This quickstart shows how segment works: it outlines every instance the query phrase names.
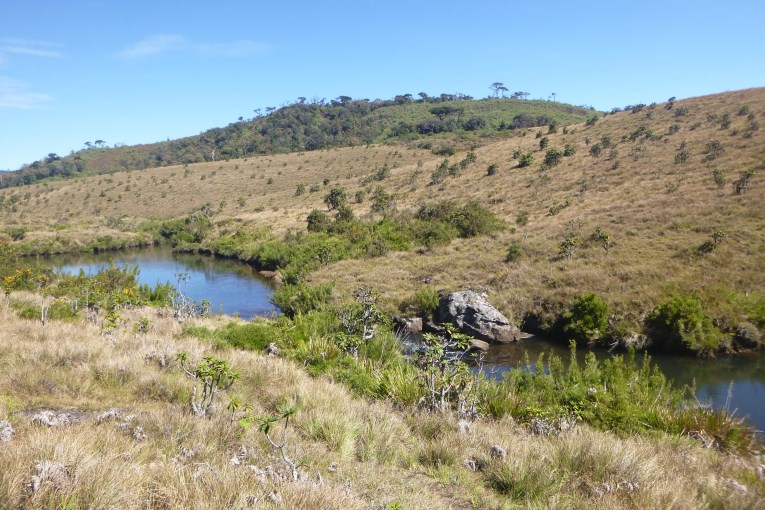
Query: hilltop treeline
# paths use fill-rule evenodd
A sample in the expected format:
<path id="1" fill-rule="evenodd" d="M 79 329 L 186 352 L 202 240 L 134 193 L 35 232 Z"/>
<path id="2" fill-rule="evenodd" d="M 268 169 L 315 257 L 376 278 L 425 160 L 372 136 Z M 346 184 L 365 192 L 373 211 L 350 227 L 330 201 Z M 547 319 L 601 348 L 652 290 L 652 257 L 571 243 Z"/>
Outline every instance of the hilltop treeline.
<path id="1" fill-rule="evenodd" d="M 63 178 L 179 164 L 186 164 L 257 155 L 322 149 L 392 141 L 403 141 L 436 136 L 442 137 L 489 134 L 521 128 L 581 122 L 592 112 L 588 109 L 550 101 L 509 98 L 490 98 L 478 100 L 461 94 L 442 94 L 434 97 L 420 92 L 420 99 L 415 99 L 409 94 L 397 96 L 390 100 L 353 99 L 345 95 L 330 101 L 299 98 L 297 102 L 280 108 L 267 108 L 264 115 L 257 109 L 255 118 L 241 119 L 224 127 L 207 130 L 199 135 L 146 145 L 105 147 L 105 142 L 86 143 L 87 148 L 63 157 L 51 152 L 45 158 L 3 175 L 0 188 L 32 183 L 49 178 Z"/>

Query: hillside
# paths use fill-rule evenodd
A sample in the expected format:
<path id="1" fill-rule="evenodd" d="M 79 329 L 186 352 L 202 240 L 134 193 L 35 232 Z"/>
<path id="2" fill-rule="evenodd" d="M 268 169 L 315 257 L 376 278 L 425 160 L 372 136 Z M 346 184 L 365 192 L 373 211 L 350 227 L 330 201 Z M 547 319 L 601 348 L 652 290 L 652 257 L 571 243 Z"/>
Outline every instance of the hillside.
<path id="1" fill-rule="evenodd" d="M 555 102 L 514 98 L 493 98 L 474 100 L 468 96 L 447 94 L 431 97 L 423 94 L 417 101 L 409 95 L 399 96 L 392 100 L 357 100 L 344 96 L 332 101 L 316 100 L 309 102 L 302 98 L 296 103 L 279 108 L 269 108 L 266 114 L 259 113 L 252 119 L 242 119 L 225 127 L 210 129 L 196 136 L 144 145 L 107 147 L 105 141 L 86 142 L 86 148 L 63 157 L 53 153 L 14 172 L 2 174 L 0 188 L 31 183 L 50 178 L 67 178 L 162 166 L 219 161 L 256 155 L 284 153 L 419 139 L 446 138 L 459 138 L 465 141 L 481 137 L 502 135 L 514 129 L 556 123 L 562 125 L 579 122 L 592 113 L 589 109 Z"/>
<path id="2" fill-rule="evenodd" d="M 421 206 L 450 200 L 463 205 L 472 199 L 504 221 L 505 228 L 490 235 L 405 251 L 385 249 L 373 258 L 339 260 L 306 275 L 310 283 L 332 282 L 341 296 L 364 284 L 381 292 L 389 312 L 405 311 L 417 292 L 471 287 L 487 291 L 492 302 L 526 328 L 553 331 L 575 297 L 593 291 L 610 305 L 609 337 L 622 342 L 643 342 L 641 325 L 654 306 L 673 295 L 694 296 L 723 335 L 721 349 L 759 345 L 765 325 L 764 277 L 761 268 L 765 266 L 765 189 L 762 178 L 765 144 L 759 123 L 765 113 L 765 89 L 754 89 L 652 105 L 641 105 L 568 127 L 517 129 L 506 139 L 477 139 L 467 144 L 446 139 L 427 145 L 418 142 L 339 148 L 173 166 L 25 186 L 0 192 L 0 220 L 9 234 L 23 230 L 19 246 L 26 253 L 88 249 L 102 241 L 118 245 L 145 242 L 151 235 L 134 233 L 145 220 L 177 218 L 203 210 L 213 223 L 198 245 L 214 253 L 221 239 L 238 232 L 269 232 L 275 236 L 304 231 L 311 210 L 327 210 L 324 200 L 331 188 L 342 188 L 351 199 L 347 205 L 358 219 L 375 222 L 385 217 L 395 222 L 416 215 Z M 243 249 L 226 252 L 246 259 L 259 238 L 256 234 Z M 371 212 L 380 190 L 387 198 L 382 211 Z M 521 167 L 519 157 L 534 161 Z"/>
<path id="3" fill-rule="evenodd" d="M 323 377 L 309 377 L 301 366 L 289 360 L 196 340 L 183 333 L 182 325 L 154 309 L 134 308 L 123 312 L 120 326 L 106 334 L 96 324 L 53 321 L 42 328 L 37 320 L 20 319 L 12 309 L 0 307 L 0 361 L 7 374 L 0 384 L 0 508 L 145 509 L 176 508 L 409 509 L 606 508 L 759 508 L 763 501 L 763 482 L 757 479 L 757 460 L 700 447 L 695 440 L 669 435 L 622 437 L 581 424 L 571 431 L 545 436 L 509 418 L 459 422 L 451 415 L 426 412 L 354 396 L 348 389 Z M 219 394 L 208 417 L 193 416 L 188 407 L 193 380 L 183 373 L 174 355 L 185 351 L 193 361 L 214 354 L 242 374 L 230 389 Z M 293 483 L 290 468 L 254 422 L 247 428 L 246 416 L 264 417 L 292 401 L 299 405 L 283 436 L 281 422 L 274 425 L 273 439 L 287 446 L 287 458 L 299 459 L 298 480 Z M 15 307 L 39 302 L 35 296 L 17 292 L 11 297 Z M 222 327 L 222 319 L 194 319 L 193 328 Z"/>

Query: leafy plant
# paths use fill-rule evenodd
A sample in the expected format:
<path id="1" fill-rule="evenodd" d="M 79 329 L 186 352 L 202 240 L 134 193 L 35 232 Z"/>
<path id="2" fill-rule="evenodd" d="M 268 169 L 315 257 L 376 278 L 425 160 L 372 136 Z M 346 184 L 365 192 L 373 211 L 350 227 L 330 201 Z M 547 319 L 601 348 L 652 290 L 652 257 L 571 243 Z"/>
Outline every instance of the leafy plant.
<path id="1" fill-rule="evenodd" d="M 468 355 L 471 336 L 459 333 L 452 324 L 444 324 L 445 332 L 441 334 L 425 333 L 421 347 L 415 353 L 414 365 L 418 368 L 426 393 L 425 405 L 428 410 L 443 412 L 449 411 L 454 403 L 457 409 L 457 415 L 463 417 L 474 416 L 477 411 L 475 393 L 477 386 L 477 379 L 463 359 Z"/>
<path id="2" fill-rule="evenodd" d="M 694 297 L 674 296 L 655 307 L 647 318 L 646 323 L 657 345 L 670 349 L 674 347 L 684 348 L 689 351 L 701 354 L 710 354 L 716 351 L 722 346 L 723 334 L 715 327 L 710 318 L 705 315 L 699 300 Z"/>
<path id="3" fill-rule="evenodd" d="M 190 398 L 190 407 L 194 416 L 207 416 L 211 415 L 215 398 L 218 392 L 230 388 L 239 377 L 239 373 L 230 368 L 227 362 L 210 355 L 205 356 L 195 365 L 189 361 L 188 354 L 184 352 L 176 354 L 176 359 L 184 373 L 195 381 Z M 197 394 L 201 386 L 201 394 Z"/>
<path id="4" fill-rule="evenodd" d="M 578 342 L 584 342 L 591 345 L 604 337 L 608 323 L 608 305 L 593 292 L 581 294 L 572 304 L 569 310 L 563 316 L 564 325 L 562 329 Z"/>
<path id="5" fill-rule="evenodd" d="M 558 165 L 561 161 L 563 154 L 559 151 L 555 149 L 551 149 L 546 152 L 544 160 L 544 164 L 548 167 L 552 167 Z"/>
<path id="6" fill-rule="evenodd" d="M 514 262 L 519 260 L 523 255 L 523 251 L 521 247 L 517 242 L 513 242 L 509 247 L 505 257 L 506 262 Z"/>

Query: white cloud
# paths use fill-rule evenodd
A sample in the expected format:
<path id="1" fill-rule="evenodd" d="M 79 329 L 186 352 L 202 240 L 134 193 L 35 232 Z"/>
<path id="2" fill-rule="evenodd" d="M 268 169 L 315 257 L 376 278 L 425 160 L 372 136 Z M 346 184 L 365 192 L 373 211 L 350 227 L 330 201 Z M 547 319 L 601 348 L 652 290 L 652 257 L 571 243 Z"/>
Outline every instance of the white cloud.
<path id="1" fill-rule="evenodd" d="M 52 99 L 49 95 L 45 94 L 28 91 L 28 85 L 23 82 L 5 77 L 0 77 L 0 108 L 15 109 L 34 109 L 42 107 Z"/>
<path id="2" fill-rule="evenodd" d="M 10 54 L 28 56 L 50 58 L 59 58 L 63 56 L 61 52 L 57 50 L 53 44 L 48 42 L 9 38 L 2 38 L 0 41 L 0 54 Z"/>
<path id="3" fill-rule="evenodd" d="M 147 56 L 162 53 L 185 50 L 189 47 L 188 41 L 183 37 L 179 35 L 157 35 L 145 39 L 126 49 L 120 52 L 120 56 L 127 58 L 134 58 Z"/>
<path id="4" fill-rule="evenodd" d="M 180 35 L 174 34 L 163 34 L 146 38 L 120 52 L 119 56 L 126 58 L 139 58 L 163 53 L 178 52 L 190 53 L 207 56 L 234 57 L 257 55 L 264 53 L 268 48 L 267 44 L 247 40 L 243 40 L 226 43 L 195 43 Z"/>

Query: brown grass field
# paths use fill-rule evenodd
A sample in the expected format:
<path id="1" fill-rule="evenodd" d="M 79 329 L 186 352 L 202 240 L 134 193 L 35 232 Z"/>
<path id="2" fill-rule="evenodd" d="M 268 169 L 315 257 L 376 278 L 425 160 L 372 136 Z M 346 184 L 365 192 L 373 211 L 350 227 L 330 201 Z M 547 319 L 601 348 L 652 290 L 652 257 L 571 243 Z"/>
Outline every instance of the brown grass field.
<path id="1" fill-rule="evenodd" d="M 0 191 L 8 205 L 14 195 L 15 206 L 0 209 L 0 229 L 21 225 L 29 230 L 26 241 L 55 244 L 63 238 L 86 243 L 106 233 L 129 244 L 139 239 L 131 230 L 144 220 L 179 217 L 210 203 L 216 223 L 234 219 L 244 228 L 268 228 L 277 234 L 305 228 L 305 218 L 312 209 L 326 209 L 322 199 L 330 187 L 343 186 L 352 198 L 357 191 L 367 190 L 367 201 L 352 206 L 357 216 L 373 219 L 368 198 L 377 185 L 396 195 L 396 208 L 400 213 L 414 212 L 421 204 L 442 200 L 477 200 L 507 222 L 507 228 L 495 236 L 453 241 L 449 246 L 332 264 L 311 276 L 315 282 L 334 281 L 341 292 L 367 285 L 382 293 L 391 310 L 425 286 L 453 289 L 469 286 L 487 291 L 493 303 L 518 321 L 528 311 L 558 310 L 581 292 L 595 291 L 611 305 L 618 319 L 632 325 L 660 300 L 674 293 L 699 295 L 706 309 L 718 321 L 734 325 L 745 319 L 734 303 L 763 292 L 765 259 L 765 131 L 748 127 L 765 117 L 765 89 L 751 89 L 677 101 L 670 110 L 663 103 L 634 113 L 627 111 L 603 117 L 593 126 L 573 125 L 548 135 L 549 147 L 560 150 L 572 143 L 577 152 L 545 170 L 536 127 L 510 137 L 481 141 L 475 152 L 478 160 L 456 177 L 449 177 L 440 185 L 429 185 L 432 171 L 444 158 L 414 146 L 366 146 L 179 166 L 44 183 Z M 569 236 L 581 241 L 570 260 L 559 258 L 559 243 Z M 747 169 L 755 170 L 747 193 L 734 194 L 734 181 Z M 715 251 L 704 255 L 697 249 L 718 230 L 726 235 Z M 607 251 L 591 237 L 598 226 L 612 235 L 616 245 Z M 516 149 L 533 154 L 534 164 L 521 169 L 512 154 Z M 509 244 L 518 243 L 524 252 L 519 262 L 504 262 Z M 613 145 L 596 158 L 589 149 L 608 135 Z M 386 163 L 392 172 L 386 180 L 369 182 L 369 177 Z M 717 141 L 723 150 L 713 158 L 706 148 Z M 459 162 L 468 150 L 464 146 L 449 162 Z M 675 162 L 684 142 L 687 162 Z M 526 226 L 515 222 L 521 211 L 529 217 Z M 654 134 L 628 139 L 641 128 Z M 494 162 L 499 172 L 491 177 L 485 169 Z M 302 183 L 307 191 L 296 197 L 295 190 Z M 722 129 L 723 116 L 729 116 L 730 126 Z M 569 203 L 553 216 L 551 208 Z"/>
<path id="2" fill-rule="evenodd" d="M 757 476 L 757 458 L 742 458 L 701 447 L 694 439 L 674 437 L 620 437 L 583 426 L 558 436 L 536 437 L 510 420 L 471 422 L 469 432 L 461 431 L 454 417 L 394 409 L 386 403 L 371 403 L 351 396 L 346 389 L 323 378 L 311 378 L 298 366 L 286 360 L 234 349 L 223 350 L 180 335 L 182 325 L 152 309 L 125 310 L 120 328 L 105 336 L 95 324 L 52 322 L 42 327 L 38 321 L 20 319 L 5 303 L 0 306 L 0 430 L 6 421 L 16 432 L 0 446 L 0 509 L 25 508 L 98 509 L 264 508 L 315 509 L 375 509 L 644 508 L 648 509 L 761 508 L 765 500 L 765 483 Z M 298 483 L 281 478 L 289 471 L 255 426 L 243 432 L 225 408 L 230 394 L 237 394 L 257 412 L 272 411 L 280 402 L 296 401 L 301 405 L 288 434 L 289 453 L 303 460 Z M 196 358 L 211 353 L 229 362 L 244 375 L 229 391 L 221 394 L 211 418 L 193 417 L 187 408 L 191 382 L 171 359 L 181 350 Z M 44 410 L 70 414 L 71 424 L 55 427 L 34 423 L 33 416 Z M 141 318 L 150 320 L 150 331 L 136 334 L 134 325 Z M 38 299 L 27 293 L 13 293 L 8 299 L 21 302 Z M 506 459 L 491 458 L 494 444 L 506 449 Z M 222 319 L 197 319 L 195 323 L 215 327 Z M 230 462 L 239 451 L 244 452 L 239 466 Z M 97 418 L 112 408 L 118 416 Z M 33 476 L 39 476 L 37 491 L 32 491 Z M 163 354 L 168 362 L 165 367 L 157 361 Z"/>

